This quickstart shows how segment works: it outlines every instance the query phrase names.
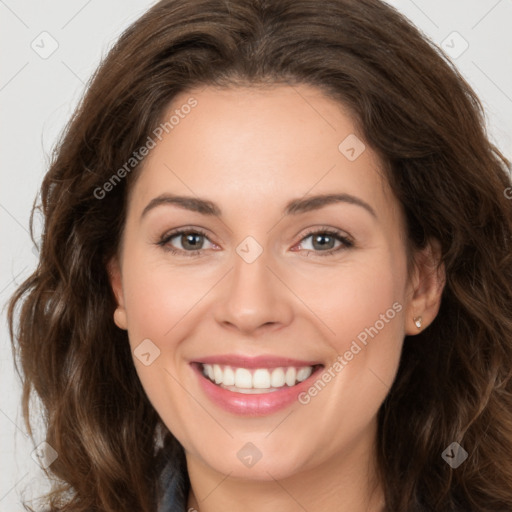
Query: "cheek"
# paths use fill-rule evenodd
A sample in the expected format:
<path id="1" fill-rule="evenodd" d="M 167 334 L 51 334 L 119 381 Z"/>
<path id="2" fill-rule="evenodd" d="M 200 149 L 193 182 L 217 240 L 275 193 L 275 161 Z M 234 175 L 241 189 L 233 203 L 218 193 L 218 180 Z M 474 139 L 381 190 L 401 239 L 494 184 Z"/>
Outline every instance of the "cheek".
<path id="1" fill-rule="evenodd" d="M 124 285 L 125 293 L 125 301 L 130 337 L 135 342 L 137 338 L 172 339 L 171 331 L 183 320 L 194 305 L 198 303 L 208 290 L 208 277 L 199 273 L 176 267 L 172 267 L 161 261 L 155 262 L 149 258 L 141 259 L 135 254 L 126 260 Z"/>
<path id="2" fill-rule="evenodd" d="M 403 294 L 405 279 L 405 258 L 400 254 L 395 254 L 391 251 L 375 251 L 349 258 L 337 267 L 330 269 L 314 269 L 299 276 L 293 276 L 291 272 L 287 276 L 288 282 L 295 280 L 294 289 L 307 305 L 310 312 L 337 355 L 350 349 L 352 341 L 359 339 L 364 346 L 365 340 L 372 338 L 368 331 L 375 335 L 375 329 L 380 333 L 387 333 L 382 338 L 396 338 L 391 332 L 400 334 L 402 324 L 400 311 L 404 309 Z"/>
<path id="3" fill-rule="evenodd" d="M 338 449 L 341 444 L 353 442 L 372 423 L 394 380 L 398 368 L 404 334 L 403 327 L 403 306 L 392 279 L 384 278 L 379 281 L 368 280 L 360 275 L 356 278 L 351 276 L 350 281 L 358 286 L 350 287 L 347 278 L 338 281 L 346 285 L 343 292 L 332 291 L 327 294 L 324 304 L 330 303 L 330 326 L 334 332 L 327 338 L 332 350 L 332 358 L 323 373 L 300 398 L 300 403 L 310 410 L 312 418 L 318 415 L 331 419 L 323 425 L 324 435 L 332 440 L 332 450 Z M 329 313 L 325 304 L 323 314 Z"/>
<path id="4" fill-rule="evenodd" d="M 397 323 L 396 315 L 403 307 L 400 301 L 400 296 L 388 268 L 387 271 L 378 272 L 374 270 L 354 276 L 348 276 L 345 290 L 350 290 L 350 293 L 340 293 L 332 300 L 339 305 L 337 320 L 335 324 L 336 336 L 338 348 L 348 350 L 347 343 L 357 339 L 363 346 L 370 337 L 377 336 L 385 331 L 389 332 L 389 326 Z M 333 309 L 332 316 L 336 313 Z"/>
<path id="5" fill-rule="evenodd" d="M 348 410 L 357 411 L 361 420 L 376 412 L 390 387 L 397 371 L 404 337 L 404 313 L 405 259 L 399 254 L 390 253 L 357 260 L 331 275 L 327 286 L 310 294 L 311 308 L 329 329 L 326 339 L 331 347 L 332 358 L 328 366 L 330 393 L 323 394 L 322 406 L 330 410 L 331 404 L 343 404 Z M 333 410 L 331 414 L 342 414 Z"/>
<path id="6" fill-rule="evenodd" d="M 181 364 L 183 356 L 180 341 L 184 339 L 194 316 L 194 306 L 209 289 L 208 280 L 194 277 L 192 272 L 183 271 L 164 263 L 153 261 L 151 257 L 135 249 L 124 259 L 124 287 L 129 339 L 136 371 L 148 398 L 167 426 L 179 439 L 187 439 L 188 434 L 181 419 L 193 417 L 196 412 L 184 385 L 190 377 L 188 365 Z"/>

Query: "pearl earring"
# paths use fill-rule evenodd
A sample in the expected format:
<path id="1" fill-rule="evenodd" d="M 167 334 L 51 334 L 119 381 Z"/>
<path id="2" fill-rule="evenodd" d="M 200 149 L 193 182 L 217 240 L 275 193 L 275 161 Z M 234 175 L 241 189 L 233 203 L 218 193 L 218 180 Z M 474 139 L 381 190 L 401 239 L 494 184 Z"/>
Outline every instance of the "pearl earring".
<path id="1" fill-rule="evenodd" d="M 418 329 L 421 329 L 422 323 L 422 317 L 420 316 L 418 317 L 413 319 L 415 324 Z"/>
<path id="2" fill-rule="evenodd" d="M 117 307 L 113 314 L 113 318 L 115 325 L 121 329 L 126 330 L 123 326 L 124 315 L 123 315 L 122 311 L 118 308 Z"/>

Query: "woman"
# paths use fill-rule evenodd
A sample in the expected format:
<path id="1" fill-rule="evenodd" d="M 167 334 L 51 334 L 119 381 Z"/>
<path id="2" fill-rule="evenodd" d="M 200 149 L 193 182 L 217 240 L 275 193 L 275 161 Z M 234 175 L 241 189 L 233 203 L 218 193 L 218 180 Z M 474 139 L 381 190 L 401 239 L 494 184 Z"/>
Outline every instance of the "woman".
<path id="1" fill-rule="evenodd" d="M 100 67 L 59 146 L 40 192 L 46 221 L 39 266 L 12 298 L 9 310 L 11 333 L 24 379 L 24 406 L 28 426 L 28 401 L 34 390 L 44 406 L 48 446 L 56 453 L 48 470 L 57 483 L 47 502 L 48 510 L 161 511 L 277 510 L 284 511 L 512 511 L 512 280 L 510 164 L 486 138 L 480 101 L 452 65 L 397 12 L 379 0 L 273 1 L 163 0 L 125 32 Z"/>

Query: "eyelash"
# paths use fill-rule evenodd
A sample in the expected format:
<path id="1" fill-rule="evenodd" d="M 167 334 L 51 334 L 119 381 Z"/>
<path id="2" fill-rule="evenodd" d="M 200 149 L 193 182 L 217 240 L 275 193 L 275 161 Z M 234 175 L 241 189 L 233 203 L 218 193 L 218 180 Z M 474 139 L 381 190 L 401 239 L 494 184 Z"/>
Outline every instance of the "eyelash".
<path id="1" fill-rule="evenodd" d="M 310 252 L 322 257 L 331 255 L 344 249 L 348 249 L 354 247 L 354 243 L 347 237 L 343 235 L 339 231 L 328 228 L 316 228 L 306 233 L 299 242 L 301 243 L 311 236 L 320 234 L 329 236 L 334 238 L 343 244 L 338 247 L 323 251 L 307 250 L 307 255 L 308 257 Z M 184 251 L 168 245 L 171 240 L 179 235 L 188 234 L 200 235 L 208 239 L 207 233 L 199 228 L 184 228 L 164 235 L 156 244 L 172 254 L 178 254 L 183 255 L 184 252 L 187 257 L 199 256 L 202 250 L 203 249 L 198 249 L 190 251 Z"/>

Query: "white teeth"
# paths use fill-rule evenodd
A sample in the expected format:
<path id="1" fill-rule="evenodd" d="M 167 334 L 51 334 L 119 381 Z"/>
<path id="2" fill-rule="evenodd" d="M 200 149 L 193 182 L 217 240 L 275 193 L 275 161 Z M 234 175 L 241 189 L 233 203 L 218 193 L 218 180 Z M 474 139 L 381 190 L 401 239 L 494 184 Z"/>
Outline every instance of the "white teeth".
<path id="1" fill-rule="evenodd" d="M 243 393 L 256 393 L 261 392 L 257 390 L 273 391 L 286 385 L 290 387 L 307 379 L 312 373 L 314 367 L 282 367 L 271 369 L 262 368 L 251 370 L 244 368 L 235 368 L 227 366 L 203 364 L 203 374 L 218 385 Z"/>
<path id="2" fill-rule="evenodd" d="M 223 379 L 223 372 L 220 366 L 215 364 L 213 367 L 214 379 L 216 384 L 222 383 Z"/>
<path id="3" fill-rule="evenodd" d="M 312 368 L 310 367 L 302 367 L 304 368 L 300 368 L 297 373 L 297 380 L 300 382 L 304 381 L 306 379 L 310 376 L 312 372 Z"/>
<path id="4" fill-rule="evenodd" d="M 284 386 L 285 382 L 285 374 L 283 368 L 277 368 L 272 371 L 271 380 L 271 386 L 276 388 Z"/>
<path id="5" fill-rule="evenodd" d="M 235 372 L 235 383 L 234 385 L 238 388 L 248 388 L 246 389 L 252 388 L 252 379 L 251 372 L 244 368 L 237 368 Z"/>
<path id="6" fill-rule="evenodd" d="M 230 367 L 225 367 L 223 377 L 223 384 L 226 386 L 231 386 L 235 385 L 235 374 L 232 368 Z"/>
<path id="7" fill-rule="evenodd" d="M 291 367 L 288 367 L 286 371 L 285 377 L 285 381 L 288 386 L 292 386 L 295 384 L 296 380 L 296 372 L 295 368 Z"/>
<path id="8" fill-rule="evenodd" d="M 271 380 L 269 371 L 265 369 L 257 369 L 254 373 L 252 383 L 253 388 L 261 389 L 265 389 L 270 388 Z"/>

